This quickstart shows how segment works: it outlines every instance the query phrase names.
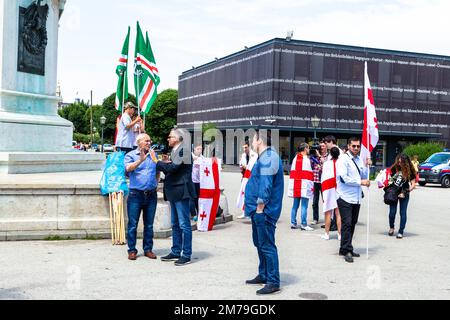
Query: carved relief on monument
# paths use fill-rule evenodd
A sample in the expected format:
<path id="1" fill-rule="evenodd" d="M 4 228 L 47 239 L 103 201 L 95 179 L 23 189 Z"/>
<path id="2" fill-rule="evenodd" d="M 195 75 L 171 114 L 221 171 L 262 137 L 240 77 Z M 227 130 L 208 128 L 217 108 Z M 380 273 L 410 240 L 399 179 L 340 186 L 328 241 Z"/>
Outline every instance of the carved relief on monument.
<path id="1" fill-rule="evenodd" d="M 45 75 L 45 49 L 48 41 L 46 24 L 48 15 L 49 8 L 47 4 L 41 6 L 41 0 L 37 0 L 31 4 L 28 8 L 19 7 L 19 24 L 18 59 L 18 71 L 40 75 Z"/>

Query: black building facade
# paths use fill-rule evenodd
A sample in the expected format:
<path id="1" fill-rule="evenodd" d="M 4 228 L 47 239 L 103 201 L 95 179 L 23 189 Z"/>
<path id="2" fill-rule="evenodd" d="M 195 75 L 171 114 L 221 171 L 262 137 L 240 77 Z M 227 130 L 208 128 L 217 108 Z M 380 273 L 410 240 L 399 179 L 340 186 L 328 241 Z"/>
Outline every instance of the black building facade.
<path id="1" fill-rule="evenodd" d="M 319 139 L 331 133 L 337 137 L 339 145 L 344 145 L 347 138 L 352 135 L 361 135 L 363 124 L 364 94 L 364 61 L 368 62 L 368 73 L 373 91 L 379 127 L 380 141 L 373 155 L 376 166 L 390 165 L 395 157 L 407 144 L 425 140 L 441 141 L 450 147 L 450 57 L 433 55 L 311 42 L 276 38 L 185 72 L 179 77 L 178 126 L 193 131 L 195 120 L 213 124 L 220 130 L 232 129 L 271 128 L 280 130 L 280 152 L 283 160 L 287 163 L 293 158 L 296 147 L 300 142 L 311 141 L 315 130 Z M 315 116 L 320 119 L 319 126 L 313 129 L 311 119 Z"/>

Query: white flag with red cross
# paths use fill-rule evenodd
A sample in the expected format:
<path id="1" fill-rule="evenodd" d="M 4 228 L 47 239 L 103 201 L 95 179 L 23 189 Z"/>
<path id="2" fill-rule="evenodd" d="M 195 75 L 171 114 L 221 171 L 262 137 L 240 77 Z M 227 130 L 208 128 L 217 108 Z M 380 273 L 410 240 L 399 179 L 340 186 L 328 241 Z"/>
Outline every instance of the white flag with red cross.
<path id="1" fill-rule="evenodd" d="M 336 173 L 336 160 L 328 160 L 323 164 L 321 180 L 322 195 L 323 201 L 323 211 L 324 213 L 328 211 L 332 210 L 338 207 L 337 204 L 337 195 L 336 190 L 337 186 Z"/>
<path id="2" fill-rule="evenodd" d="M 373 94 L 368 75 L 367 66 L 367 62 L 365 62 L 365 69 L 364 92 L 364 121 L 362 138 L 361 145 L 361 152 L 360 156 L 364 164 L 367 158 L 370 158 L 371 153 L 376 146 L 378 142 L 379 138 L 377 118 L 376 115 Z"/>
<path id="3" fill-rule="evenodd" d="M 245 190 L 248 181 L 251 175 L 251 171 L 258 158 L 258 154 L 256 153 L 251 152 L 249 161 L 245 170 L 243 178 L 242 178 L 240 190 L 238 196 L 236 205 L 238 209 L 244 210 Z"/>
<path id="4" fill-rule="evenodd" d="M 199 204 L 199 208 L 197 224 L 197 231 L 208 231 L 212 230 L 216 216 L 220 198 L 220 160 L 214 157 L 212 158 L 202 158 L 200 161 L 200 183 Z"/>
<path id="5" fill-rule="evenodd" d="M 291 168 L 290 177 L 288 187 L 288 197 L 299 198 L 301 197 L 310 199 L 313 198 L 314 185 L 313 178 L 313 174 L 311 164 L 309 158 L 300 154 L 299 154 L 294 157 L 293 162 Z"/>

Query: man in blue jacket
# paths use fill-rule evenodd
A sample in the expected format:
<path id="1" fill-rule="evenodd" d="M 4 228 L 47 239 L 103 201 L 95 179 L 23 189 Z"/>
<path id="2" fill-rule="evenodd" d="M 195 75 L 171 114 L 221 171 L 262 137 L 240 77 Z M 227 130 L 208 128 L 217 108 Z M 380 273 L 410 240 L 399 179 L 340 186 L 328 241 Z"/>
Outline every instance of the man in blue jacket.
<path id="1" fill-rule="evenodd" d="M 255 292 L 260 295 L 274 293 L 280 290 L 280 285 L 279 266 L 277 248 L 275 244 L 275 234 L 276 224 L 280 216 L 282 207 L 282 199 L 284 191 L 284 179 L 281 159 L 274 149 L 270 147 L 271 143 L 271 136 L 269 131 L 265 134 L 260 131 L 253 138 L 252 146 L 254 151 L 258 153 L 259 157 L 252 170 L 251 175 L 245 190 L 245 214 L 251 217 L 252 224 L 253 240 L 255 246 L 256 246 L 259 258 L 259 270 L 258 274 L 254 279 L 245 281 L 248 284 L 266 284 L 263 288 Z"/>

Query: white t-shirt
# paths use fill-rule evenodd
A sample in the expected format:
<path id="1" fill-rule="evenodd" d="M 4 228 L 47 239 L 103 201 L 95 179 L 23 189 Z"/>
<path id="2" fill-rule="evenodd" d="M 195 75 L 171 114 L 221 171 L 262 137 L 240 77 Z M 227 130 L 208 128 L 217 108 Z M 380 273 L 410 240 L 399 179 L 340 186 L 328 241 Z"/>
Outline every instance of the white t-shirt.
<path id="1" fill-rule="evenodd" d="M 118 147 L 127 148 L 133 148 L 135 136 L 132 128 L 129 129 L 125 127 L 130 124 L 132 121 L 130 117 L 127 113 L 124 113 L 121 118 L 120 122 L 119 123 L 118 134 L 116 144 Z"/>

